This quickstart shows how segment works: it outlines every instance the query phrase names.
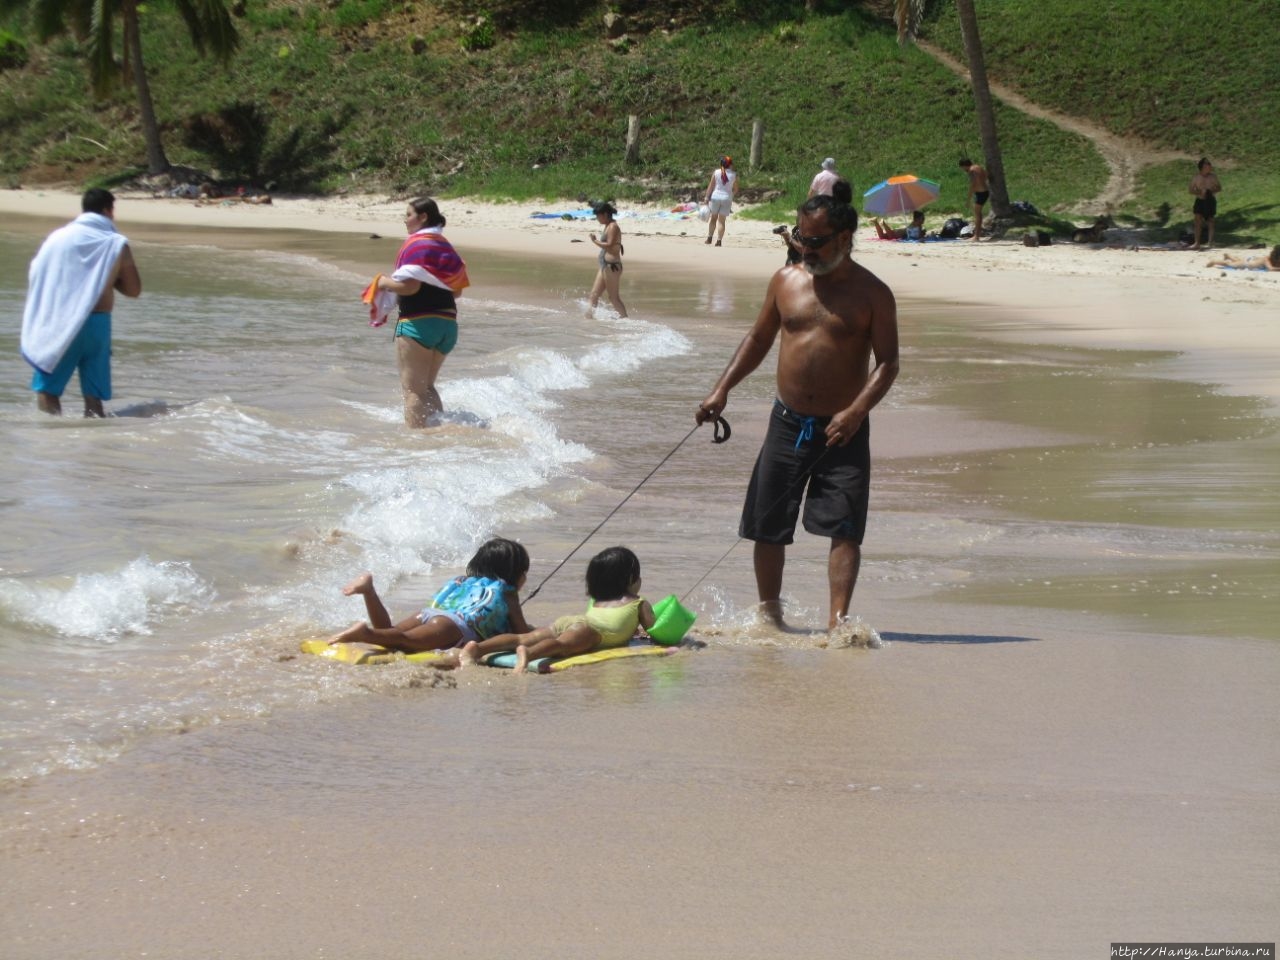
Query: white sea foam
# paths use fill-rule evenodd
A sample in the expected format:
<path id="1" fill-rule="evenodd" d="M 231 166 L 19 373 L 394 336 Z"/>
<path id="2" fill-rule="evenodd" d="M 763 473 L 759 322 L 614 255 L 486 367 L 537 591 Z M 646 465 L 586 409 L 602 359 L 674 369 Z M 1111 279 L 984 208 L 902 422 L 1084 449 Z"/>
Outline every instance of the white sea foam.
<path id="1" fill-rule="evenodd" d="M 178 610 L 207 603 L 213 598 L 213 591 L 186 563 L 169 561 L 157 563 L 142 555 L 115 572 L 77 575 L 68 586 L 30 584 L 15 580 L 0 581 L 0 601 L 9 619 L 39 627 L 61 636 L 92 639 L 112 644 L 124 636 L 150 634 L 158 620 Z"/>
<path id="2" fill-rule="evenodd" d="M 579 362 L 580 369 L 589 373 L 596 372 L 619 373 L 638 369 L 646 362 L 655 358 L 682 355 L 692 349 L 690 341 L 677 331 L 661 325 L 630 319 L 615 319 L 608 322 L 618 332 L 588 351 Z"/>

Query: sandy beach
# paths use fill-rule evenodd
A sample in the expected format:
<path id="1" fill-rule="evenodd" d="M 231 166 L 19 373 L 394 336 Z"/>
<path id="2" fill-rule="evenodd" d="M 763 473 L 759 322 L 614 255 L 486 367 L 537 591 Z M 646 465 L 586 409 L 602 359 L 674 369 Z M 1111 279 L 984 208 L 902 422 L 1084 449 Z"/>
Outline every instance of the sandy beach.
<path id="1" fill-rule="evenodd" d="M 1275 406 L 1280 397 L 1280 274 L 1206 269 L 1211 252 L 989 242 L 883 243 L 864 226 L 854 256 L 890 284 L 903 308 L 907 348 L 939 374 L 930 394 L 906 373 L 875 418 L 878 526 L 854 606 L 888 641 L 883 649 L 828 649 L 817 635 L 759 638 L 706 623 L 704 650 L 545 679 L 390 667 L 353 680 L 292 658 L 296 637 L 277 638 L 260 659 L 315 683 L 315 704 L 150 736 L 108 764 L 30 779 L 4 790 L 0 931 L 7 957 L 448 958 L 1083 958 L 1108 956 L 1111 942 L 1274 942 L 1280 782 L 1280 639 L 1271 623 L 1277 538 Z M 359 237 L 400 237 L 403 202 L 374 198 L 278 198 L 269 206 L 119 196 L 115 216 L 124 234 L 239 251 L 288 231 L 352 237 L 351 270 L 365 267 Z M 708 564 L 678 547 L 680 513 L 698 512 L 701 532 L 731 529 L 769 398 L 744 386 L 735 398 L 732 466 L 705 443 L 632 508 L 637 552 L 691 583 Z M 592 484 L 571 503 L 595 517 L 633 482 L 611 433 L 649 434 L 724 366 L 748 307 L 741 293 L 730 322 L 688 306 L 689 355 L 667 359 L 649 397 L 627 383 L 632 408 L 596 423 L 587 397 L 566 414 L 604 461 L 582 468 Z M 749 291 L 784 260 L 771 223 L 731 219 L 723 248 L 705 246 L 702 223 L 624 206 L 625 297 L 638 315 L 665 277 L 727 276 Z M 589 222 L 531 217 L 577 203 L 487 205 L 462 198 L 441 202 L 454 244 L 590 275 Z M 0 212 L 58 224 L 79 210 L 74 193 L 0 190 Z M 821 583 L 826 545 L 806 536 L 789 559 L 788 582 Z M 749 553 L 743 547 L 724 568 L 726 609 L 750 597 Z M 331 694 L 340 682 L 368 684 L 361 697 Z M 1068 421 L 1053 408 L 1084 396 Z M 945 337 L 927 322 L 945 314 Z"/>
<path id="2" fill-rule="evenodd" d="M 1272 318 L 1280 303 L 1280 273 L 1207 268 L 1205 264 L 1223 251 L 1151 249 L 1148 242 L 1114 229 L 1106 245 L 1057 244 L 1032 249 L 1012 241 L 909 243 L 878 241 L 870 224 L 863 222 L 857 238 L 856 257 L 886 281 L 900 299 L 916 297 L 987 306 L 1021 315 L 1034 310 L 1046 336 L 1099 347 L 1168 349 L 1184 352 L 1189 375 L 1220 384 L 1229 391 L 1280 397 L 1279 341 Z M 123 229 L 144 224 L 193 228 L 300 230 L 397 236 L 402 232 L 403 201 L 375 197 L 277 198 L 268 206 L 228 200 L 200 202 L 121 193 L 117 217 Z M 709 270 L 745 277 L 766 277 L 781 261 L 781 245 L 769 222 L 732 217 L 723 248 L 703 249 L 703 226 L 696 218 L 670 219 L 665 208 L 641 205 L 621 206 L 620 220 L 628 246 L 627 263 L 634 273 L 652 268 L 677 271 Z M 483 247 L 524 256 L 566 258 L 582 256 L 572 245 L 597 226 L 591 220 L 534 219 L 533 214 L 580 209 L 576 201 L 494 204 L 457 198 L 442 201 L 451 236 L 461 248 Z M 78 210 L 78 196 L 61 190 L 0 190 L 0 212 L 67 220 Z M 1256 256 L 1260 251 L 1236 251 L 1236 256 Z M 952 214 L 931 213 L 939 221 Z"/>

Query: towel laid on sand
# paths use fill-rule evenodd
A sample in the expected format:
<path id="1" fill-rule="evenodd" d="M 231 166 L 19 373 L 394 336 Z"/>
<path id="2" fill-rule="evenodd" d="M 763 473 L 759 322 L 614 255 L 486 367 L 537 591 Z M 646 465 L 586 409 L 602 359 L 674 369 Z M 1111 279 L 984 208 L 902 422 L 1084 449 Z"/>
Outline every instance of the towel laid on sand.
<path id="1" fill-rule="evenodd" d="M 25 306 L 20 342 L 22 355 L 31 365 L 46 373 L 53 371 L 80 330 L 105 289 L 127 240 L 117 229 L 110 218 L 98 213 L 83 213 L 69 224 L 53 232 L 43 244 L 30 265 L 28 294 Z"/>

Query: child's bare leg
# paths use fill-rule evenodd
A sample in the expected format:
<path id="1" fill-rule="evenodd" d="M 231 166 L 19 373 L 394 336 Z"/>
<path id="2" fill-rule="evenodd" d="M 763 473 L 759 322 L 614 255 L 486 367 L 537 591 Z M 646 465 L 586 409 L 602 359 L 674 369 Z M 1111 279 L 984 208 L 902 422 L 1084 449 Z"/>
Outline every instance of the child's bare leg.
<path id="1" fill-rule="evenodd" d="M 363 621 L 359 621 L 329 639 L 328 644 L 362 642 L 377 643 L 365 636 L 370 630 L 368 624 Z"/>
<path id="2" fill-rule="evenodd" d="M 502 634 L 483 640 L 470 642 L 464 645 L 460 653 L 460 658 L 463 664 L 477 664 L 481 657 L 487 654 L 515 650 L 520 645 L 534 642 L 539 639 L 553 636 L 551 629 L 546 627 L 524 634 Z"/>
<path id="3" fill-rule="evenodd" d="M 394 648 L 411 653 L 449 649 L 457 645 L 463 638 L 462 629 L 449 617 L 436 616 L 423 623 L 414 618 L 414 625 L 407 629 L 403 629 L 403 625 L 392 629 L 400 632 L 400 640 Z"/>
<path id="4" fill-rule="evenodd" d="M 364 598 L 369 623 L 376 628 L 392 628 L 392 620 L 374 587 L 371 573 L 365 572 L 356 578 L 343 588 L 343 594 L 347 596 L 358 594 Z"/>
<path id="5" fill-rule="evenodd" d="M 598 631 L 584 623 L 578 623 L 565 630 L 558 635 L 536 638 L 537 631 L 533 634 L 519 638 L 521 643 L 527 646 L 527 659 L 536 659 L 544 657 L 565 657 L 588 653 L 599 647 L 602 639 Z"/>
<path id="6" fill-rule="evenodd" d="M 393 650 L 409 653 L 425 652 L 449 648 L 457 644 L 462 638 L 461 629 L 448 617 L 434 617 L 424 624 L 415 617 L 405 621 L 398 625 L 384 628 L 374 627 L 362 622 L 354 625 L 331 639 L 329 643 L 348 642 L 360 642 L 374 644 Z"/>
<path id="7" fill-rule="evenodd" d="M 516 658 L 513 670 L 514 673 L 523 673 L 527 668 L 529 660 L 529 649 L 525 644 L 521 644 L 516 647 Z"/>

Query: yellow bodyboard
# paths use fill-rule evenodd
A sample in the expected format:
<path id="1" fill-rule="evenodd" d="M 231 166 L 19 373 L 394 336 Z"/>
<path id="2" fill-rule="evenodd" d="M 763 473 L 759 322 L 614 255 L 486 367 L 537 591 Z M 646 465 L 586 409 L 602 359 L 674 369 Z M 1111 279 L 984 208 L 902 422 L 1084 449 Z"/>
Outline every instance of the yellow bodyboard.
<path id="1" fill-rule="evenodd" d="M 593 664 L 610 660 L 644 656 L 658 656 L 672 654 L 675 648 L 658 646 L 626 646 L 599 650 L 589 653 L 553 661 L 547 666 L 549 671 L 554 672 L 581 665 Z"/>
<path id="2" fill-rule="evenodd" d="M 336 660 L 345 663 L 357 665 L 383 664 L 402 660 L 431 666 L 436 663 L 452 662 L 452 658 L 437 651 L 431 651 L 407 654 L 370 644 L 354 643 L 343 643 L 331 644 L 321 639 L 303 641 L 300 645 L 301 652 Z"/>
<path id="3" fill-rule="evenodd" d="M 650 645 L 638 645 L 604 649 L 585 654 L 558 659 L 545 657 L 531 660 L 528 666 L 529 672 L 542 673 L 556 672 L 578 666 L 598 663 L 611 660 L 645 656 L 659 656 L 675 652 L 676 647 L 665 647 Z M 485 655 L 480 661 L 487 666 L 506 668 L 514 667 L 516 655 L 513 651 Z"/>

